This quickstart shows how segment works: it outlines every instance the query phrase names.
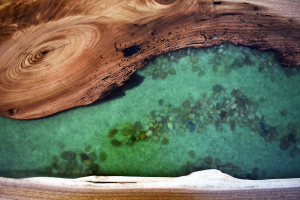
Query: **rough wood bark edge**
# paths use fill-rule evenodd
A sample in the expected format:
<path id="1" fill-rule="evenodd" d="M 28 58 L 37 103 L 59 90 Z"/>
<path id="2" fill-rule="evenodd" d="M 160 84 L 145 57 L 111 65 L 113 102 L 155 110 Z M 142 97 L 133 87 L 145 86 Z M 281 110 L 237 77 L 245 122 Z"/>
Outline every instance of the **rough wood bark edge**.
<path id="1" fill-rule="evenodd" d="M 52 114 L 72 107 L 89 104 L 108 95 L 111 91 L 120 86 L 138 69 L 143 67 L 154 57 L 161 54 L 179 49 L 193 47 L 205 47 L 227 42 L 255 47 L 261 50 L 274 50 L 283 65 L 291 65 L 300 64 L 300 41 L 299 11 L 300 5 L 296 0 L 282 1 L 258 1 L 250 0 L 246 1 L 226 0 L 221 1 L 201 0 L 189 0 L 185 1 L 173 0 L 166 1 L 156 0 L 141 0 L 123 1 L 119 0 L 105 1 L 66 1 L 56 0 L 8 2 L 1 5 L 0 50 L 0 114 L 8 117 L 22 119 L 37 118 Z"/>

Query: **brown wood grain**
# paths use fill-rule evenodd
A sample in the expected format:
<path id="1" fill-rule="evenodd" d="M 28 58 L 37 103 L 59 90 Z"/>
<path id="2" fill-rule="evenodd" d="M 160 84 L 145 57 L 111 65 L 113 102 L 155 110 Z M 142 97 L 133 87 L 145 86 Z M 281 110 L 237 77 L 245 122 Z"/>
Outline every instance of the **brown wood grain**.
<path id="1" fill-rule="evenodd" d="M 278 0 L 215 1 L 209 0 L 133 0 L 129 1 L 113 0 L 84 1 L 70 0 L 7 1 L 2 0 L 0 10 L 0 114 L 8 117 L 22 119 L 37 118 L 45 116 L 73 107 L 89 104 L 106 96 L 125 82 L 136 70 L 141 68 L 157 55 L 184 48 L 195 47 L 206 47 L 228 42 L 255 47 L 261 50 L 274 50 L 283 65 L 291 65 L 300 64 L 299 3 L 295 0 L 282 1 Z"/>
<path id="2" fill-rule="evenodd" d="M 45 188 L 37 187 L 38 188 L 31 187 L 23 188 L 17 185 L 19 187 L 11 186 L 0 186 L 0 195 L 1 199 L 23 199 L 21 200 L 30 199 L 68 199 L 72 200 L 79 199 L 83 200 L 88 199 L 176 199 L 180 200 L 201 199 L 219 199 L 223 200 L 228 199 L 267 199 L 271 200 L 282 199 L 300 199 L 300 188 L 270 189 L 259 189 L 237 190 L 221 191 L 223 190 L 211 191 L 207 190 L 185 189 L 150 189 L 106 189 L 76 188 L 74 185 L 73 189 L 67 188 L 50 187 Z"/>

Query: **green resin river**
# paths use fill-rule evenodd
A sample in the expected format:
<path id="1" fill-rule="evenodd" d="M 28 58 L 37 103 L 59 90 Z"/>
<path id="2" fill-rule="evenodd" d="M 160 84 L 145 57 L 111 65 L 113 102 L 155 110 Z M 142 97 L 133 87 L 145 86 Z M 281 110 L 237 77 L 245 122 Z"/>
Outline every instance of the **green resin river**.
<path id="1" fill-rule="evenodd" d="M 225 43 L 215 47 L 195 49 L 186 49 L 159 56 L 134 75 L 127 85 L 105 99 L 88 106 L 83 106 L 67 110 L 44 118 L 32 120 L 16 120 L 0 116 L 0 154 L 0 176 L 17 178 L 42 176 L 74 178 L 90 175 L 107 175 L 173 177 L 186 175 L 194 171 L 209 169 L 217 169 L 234 177 L 249 179 L 300 178 L 300 89 L 299 85 L 300 71 L 298 66 L 282 67 L 272 52 L 261 52 L 257 50 Z"/>

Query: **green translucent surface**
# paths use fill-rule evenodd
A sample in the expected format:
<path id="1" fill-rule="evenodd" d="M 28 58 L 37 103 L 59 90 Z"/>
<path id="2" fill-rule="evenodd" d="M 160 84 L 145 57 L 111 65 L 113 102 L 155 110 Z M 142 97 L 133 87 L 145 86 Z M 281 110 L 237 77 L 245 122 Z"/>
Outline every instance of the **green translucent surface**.
<path id="1" fill-rule="evenodd" d="M 197 170 L 216 168 L 235 177 L 251 179 L 288 178 L 300 177 L 300 119 L 299 67 L 283 68 L 271 52 L 262 53 L 257 50 L 226 44 L 216 47 L 201 49 L 189 49 L 162 55 L 150 62 L 143 70 L 139 71 L 134 77 L 145 76 L 143 81 L 135 86 L 131 85 L 129 91 L 124 88 L 109 100 L 98 102 L 92 105 L 75 108 L 45 118 L 33 120 L 15 120 L 0 116 L 0 175 L 7 177 L 50 176 L 67 177 L 77 177 L 94 174 L 101 175 L 160 176 L 182 176 Z"/>

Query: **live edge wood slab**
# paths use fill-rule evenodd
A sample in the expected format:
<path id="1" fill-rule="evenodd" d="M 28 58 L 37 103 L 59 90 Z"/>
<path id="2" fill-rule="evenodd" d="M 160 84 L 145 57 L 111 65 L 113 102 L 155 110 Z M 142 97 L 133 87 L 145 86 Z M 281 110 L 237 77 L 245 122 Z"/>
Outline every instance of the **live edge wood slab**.
<path id="1" fill-rule="evenodd" d="M 37 118 L 52 114 L 72 107 L 89 104 L 106 96 L 125 82 L 136 70 L 141 68 L 157 55 L 184 48 L 195 47 L 206 47 L 227 42 L 255 47 L 261 50 L 274 50 L 284 66 L 300 64 L 300 18 L 300 4 L 298 0 L 203 0 L 103 0 L 35 0 L 20 0 L 14 1 L 0 0 L 0 114 L 8 117 L 22 119 Z"/>
<path id="2" fill-rule="evenodd" d="M 227 199 L 267 199 L 271 200 L 294 199 L 300 199 L 300 179 L 280 179 L 255 181 L 249 180 L 241 180 L 233 178 L 217 170 L 204 170 L 206 171 L 195 172 L 187 176 L 174 178 L 130 177 L 87 177 L 76 179 L 46 178 L 12 179 L 6 178 L 0 178 L 0 198 L 3 199 L 72 199 L 103 199 L 107 200 L 126 199 L 132 199 L 136 200 L 147 199 L 151 200 L 156 199 L 184 200 L 199 199 L 205 200 L 210 199 L 224 200 Z"/>

